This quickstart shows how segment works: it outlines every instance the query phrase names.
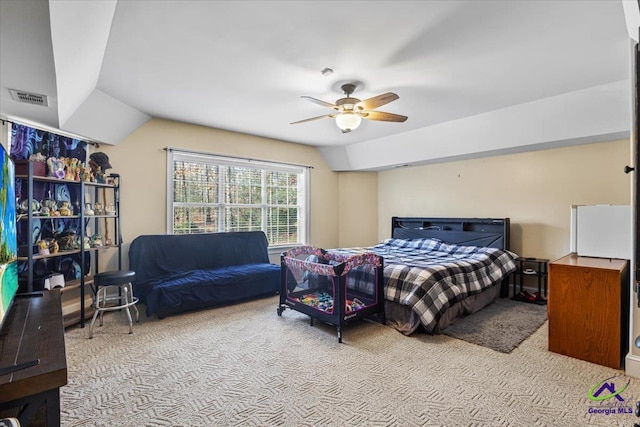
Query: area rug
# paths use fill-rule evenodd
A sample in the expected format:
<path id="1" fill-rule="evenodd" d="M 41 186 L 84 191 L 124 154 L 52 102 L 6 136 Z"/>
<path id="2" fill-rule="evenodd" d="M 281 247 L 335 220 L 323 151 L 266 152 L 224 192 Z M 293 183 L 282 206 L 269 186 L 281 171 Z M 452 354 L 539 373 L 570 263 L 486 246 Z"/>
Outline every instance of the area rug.
<path id="1" fill-rule="evenodd" d="M 498 300 L 494 303 L 477 312 L 458 320 L 443 331 L 443 334 L 504 353 L 509 353 L 544 324 L 547 319 L 547 305 L 539 305 L 516 301 L 505 298 Z"/>

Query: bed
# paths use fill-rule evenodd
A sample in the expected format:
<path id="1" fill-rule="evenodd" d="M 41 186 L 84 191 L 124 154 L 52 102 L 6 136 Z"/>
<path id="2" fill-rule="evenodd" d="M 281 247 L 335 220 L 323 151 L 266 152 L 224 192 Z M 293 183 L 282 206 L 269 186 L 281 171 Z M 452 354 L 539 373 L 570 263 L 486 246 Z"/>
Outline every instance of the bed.
<path id="1" fill-rule="evenodd" d="M 502 296 L 508 296 L 508 277 L 516 268 L 515 261 L 517 255 L 509 251 L 509 218 L 452 218 L 392 217 L 392 237 L 372 247 L 336 249 L 339 254 L 372 252 L 384 258 L 384 283 L 385 315 L 387 324 L 408 336 L 420 328 L 428 333 L 439 333 L 460 317 L 476 312 Z"/>

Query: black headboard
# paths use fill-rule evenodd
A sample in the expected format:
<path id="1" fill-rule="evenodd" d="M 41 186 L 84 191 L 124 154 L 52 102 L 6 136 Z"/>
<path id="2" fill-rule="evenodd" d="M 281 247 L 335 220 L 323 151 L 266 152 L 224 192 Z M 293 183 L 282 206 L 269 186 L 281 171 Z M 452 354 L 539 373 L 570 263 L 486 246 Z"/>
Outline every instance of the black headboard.
<path id="1" fill-rule="evenodd" d="M 447 243 L 465 246 L 478 246 L 505 249 L 509 250 L 509 231 L 510 225 L 509 218 L 436 218 L 414 217 L 392 217 L 392 238 L 404 239 L 435 238 Z"/>

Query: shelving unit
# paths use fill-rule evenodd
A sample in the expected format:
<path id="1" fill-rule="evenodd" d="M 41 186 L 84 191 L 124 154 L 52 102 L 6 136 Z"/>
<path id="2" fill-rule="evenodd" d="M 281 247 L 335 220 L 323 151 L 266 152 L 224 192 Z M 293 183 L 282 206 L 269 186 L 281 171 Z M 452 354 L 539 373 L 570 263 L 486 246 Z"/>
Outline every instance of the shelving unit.
<path id="1" fill-rule="evenodd" d="M 542 305 L 546 304 L 548 273 L 548 259 L 532 258 L 520 257 L 516 259 L 516 270 L 513 274 L 513 299 L 529 302 Z M 538 298 L 534 300 L 518 299 L 517 289 L 519 283 L 519 289 L 521 293 L 524 291 L 524 287 L 525 277 L 535 277 L 537 281 Z"/>
<path id="2" fill-rule="evenodd" d="M 35 187 L 41 194 L 44 187 L 45 194 L 52 193 L 51 188 L 63 184 L 75 189 L 74 195 L 69 195 L 69 200 L 57 200 L 57 195 L 51 197 L 57 202 L 68 201 L 74 209 L 74 215 L 56 216 L 51 215 L 41 216 L 34 209 L 34 203 L 27 203 L 27 212 L 17 216 L 18 241 L 25 243 L 23 253 L 19 253 L 18 261 L 23 263 L 22 278 L 26 283 L 22 291 L 31 292 L 43 289 L 43 285 L 35 280 L 34 273 L 36 262 L 44 260 L 38 280 L 42 279 L 42 270 L 48 275 L 57 271 L 55 265 L 45 262 L 50 259 L 62 262 L 66 260 L 73 263 L 71 256 L 79 254 L 79 273 L 75 279 L 69 280 L 65 277 L 65 285 L 61 290 L 64 327 L 79 323 L 82 328 L 86 319 L 93 314 L 92 303 L 93 293 L 91 289 L 93 275 L 100 271 L 100 252 L 116 250 L 117 265 L 121 268 L 121 239 L 119 227 L 120 199 L 120 179 L 118 175 L 109 175 L 110 183 L 85 182 L 53 178 L 34 175 L 33 164 L 29 162 L 26 175 L 16 175 L 16 181 L 20 180 L 22 199 L 35 200 Z M 34 247 L 38 236 L 34 236 L 35 220 L 44 221 L 51 221 L 51 229 L 76 232 L 78 249 L 63 250 L 50 254 L 34 253 Z M 111 203 L 114 207 L 113 214 L 87 215 L 85 207 L 87 203 L 93 206 L 97 202 L 105 206 Z M 98 247 L 86 247 L 87 238 L 96 233 L 103 236 L 103 245 Z M 113 237 L 107 233 L 113 229 Z M 107 237 L 111 242 L 106 242 Z M 26 225 L 21 224 L 26 221 Z"/>

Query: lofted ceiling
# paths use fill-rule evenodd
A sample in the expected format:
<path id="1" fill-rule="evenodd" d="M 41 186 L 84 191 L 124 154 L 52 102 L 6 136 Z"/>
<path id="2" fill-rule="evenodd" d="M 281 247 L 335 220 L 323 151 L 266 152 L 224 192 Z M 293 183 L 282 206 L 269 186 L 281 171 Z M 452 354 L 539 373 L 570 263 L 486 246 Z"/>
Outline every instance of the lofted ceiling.
<path id="1" fill-rule="evenodd" d="M 377 170 L 395 166 L 628 137 L 630 125 L 629 40 L 622 0 L 552 1 L 256 1 L 0 0 L 0 115 L 54 128 L 108 144 L 117 144 L 151 117 L 158 117 L 318 147 L 333 170 Z M 332 111 L 299 97 L 305 95 L 331 102 L 341 97 L 340 84 L 357 81 L 355 96 L 362 99 L 394 91 L 400 98 L 377 110 L 409 116 L 404 124 L 364 120 L 359 129 L 343 135 L 330 118 L 293 125 L 289 122 L 326 114 Z M 16 102 L 9 93 L 11 88 L 49 96 L 49 107 Z M 325 77 L 321 72 L 326 66 L 335 72 Z"/>

